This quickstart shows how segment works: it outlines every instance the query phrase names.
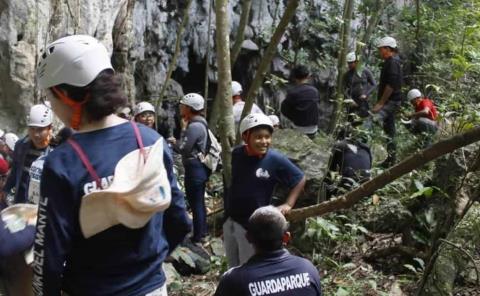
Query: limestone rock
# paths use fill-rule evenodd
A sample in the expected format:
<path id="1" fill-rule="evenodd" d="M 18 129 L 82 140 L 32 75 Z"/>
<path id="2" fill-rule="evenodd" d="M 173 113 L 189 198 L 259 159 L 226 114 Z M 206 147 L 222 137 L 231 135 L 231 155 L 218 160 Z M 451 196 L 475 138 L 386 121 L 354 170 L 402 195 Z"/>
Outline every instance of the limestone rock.
<path id="1" fill-rule="evenodd" d="M 304 195 L 300 197 L 297 203 L 297 207 L 314 204 L 317 203 L 317 197 L 319 193 L 324 175 L 329 161 L 330 153 L 326 143 L 320 144 L 314 142 L 304 135 L 290 129 L 281 129 L 274 132 L 272 147 L 283 153 L 304 171 L 306 176 L 306 183 Z M 277 188 L 274 195 L 282 200 L 286 197 L 287 191 L 285 188 Z"/>

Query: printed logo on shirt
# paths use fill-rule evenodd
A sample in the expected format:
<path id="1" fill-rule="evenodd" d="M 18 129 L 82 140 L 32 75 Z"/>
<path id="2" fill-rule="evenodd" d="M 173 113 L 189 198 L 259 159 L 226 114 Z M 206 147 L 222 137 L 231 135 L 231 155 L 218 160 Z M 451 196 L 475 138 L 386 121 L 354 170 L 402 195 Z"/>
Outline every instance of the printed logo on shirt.
<path id="1" fill-rule="evenodd" d="M 308 273 L 301 273 L 267 280 L 248 283 L 248 287 L 249 291 L 252 296 L 256 296 L 269 295 L 292 290 L 304 288 L 310 286 L 310 278 Z"/>
<path id="2" fill-rule="evenodd" d="M 269 179 L 270 177 L 268 170 L 260 168 L 258 169 L 257 169 L 256 173 L 256 177 L 259 178 Z"/>
<path id="3" fill-rule="evenodd" d="M 84 192 L 84 196 L 85 195 L 89 193 L 103 189 L 105 189 L 109 187 L 113 180 L 113 175 L 110 176 L 101 178 L 101 187 L 103 188 L 98 188 L 97 184 L 95 181 L 89 182 L 83 185 Z"/>
<path id="4" fill-rule="evenodd" d="M 46 210 L 48 203 L 48 197 L 39 202 L 38 216 L 37 223 L 37 229 L 34 242 L 35 246 L 34 251 L 34 258 L 33 269 L 34 273 L 32 286 L 33 285 L 34 294 L 41 296 L 45 294 L 43 294 L 44 284 L 44 273 L 43 275 L 45 260 L 45 253 L 44 249 L 45 243 L 45 229 L 47 225 L 47 219 Z"/>

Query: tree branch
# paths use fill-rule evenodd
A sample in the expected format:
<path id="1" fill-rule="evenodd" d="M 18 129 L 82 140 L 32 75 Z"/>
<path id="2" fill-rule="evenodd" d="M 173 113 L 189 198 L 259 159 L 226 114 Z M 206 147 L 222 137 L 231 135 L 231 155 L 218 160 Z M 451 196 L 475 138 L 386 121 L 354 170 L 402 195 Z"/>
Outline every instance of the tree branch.
<path id="1" fill-rule="evenodd" d="M 452 137 L 434 144 L 429 148 L 418 152 L 399 163 L 378 176 L 360 186 L 356 189 L 341 197 L 334 199 L 315 205 L 294 210 L 293 209 L 287 217 L 290 221 L 298 221 L 303 220 L 309 217 L 316 216 L 342 209 L 348 208 L 352 206 L 364 197 L 369 195 L 396 179 L 413 170 L 418 168 L 431 161 L 439 157 L 480 140 L 480 127 L 475 127 L 469 131 Z"/>
<path id="2" fill-rule="evenodd" d="M 244 40 L 245 30 L 246 27 L 249 20 L 249 17 L 251 8 L 252 0 L 244 0 L 242 6 L 242 11 L 239 26 L 236 37 L 233 47 L 231 51 L 231 63 L 232 67 L 234 66 L 237 58 L 241 50 L 242 44 Z"/>

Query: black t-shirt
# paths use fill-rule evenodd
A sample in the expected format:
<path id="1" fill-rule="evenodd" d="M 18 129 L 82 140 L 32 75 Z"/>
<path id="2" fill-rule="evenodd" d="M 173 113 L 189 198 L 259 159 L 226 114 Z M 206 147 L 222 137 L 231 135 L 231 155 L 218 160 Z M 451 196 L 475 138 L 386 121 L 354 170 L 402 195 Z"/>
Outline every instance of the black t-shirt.
<path id="1" fill-rule="evenodd" d="M 379 101 L 382 96 L 386 85 L 390 85 L 393 89 L 393 93 L 388 100 L 392 100 L 397 101 L 401 100 L 402 96 L 401 95 L 401 88 L 403 80 L 403 74 L 401 62 L 400 58 L 396 55 L 395 55 L 385 60 L 381 71 L 379 88 L 378 97 Z"/>
<path id="2" fill-rule="evenodd" d="M 312 263 L 306 259 L 291 255 L 288 251 L 283 249 L 260 255 L 255 255 L 249 259 L 246 263 L 238 267 L 233 268 L 226 272 L 221 279 L 214 296 L 261 296 L 265 295 L 286 296 L 321 296 L 322 294 L 319 273 Z"/>
<path id="3" fill-rule="evenodd" d="M 351 178 L 357 181 L 361 181 L 370 176 L 370 171 L 372 164 L 372 158 L 370 150 L 368 146 L 362 143 L 352 143 L 345 141 L 343 141 L 336 144 L 335 143 L 333 157 L 330 168 L 335 171 L 339 171 L 343 177 Z"/>
<path id="4" fill-rule="evenodd" d="M 305 127 L 310 126 L 314 126 L 318 124 L 319 116 L 318 104 L 319 98 L 318 90 L 314 86 L 307 84 L 300 84 L 294 86 L 288 90 L 286 98 L 281 105 L 281 113 L 294 123 L 297 126 Z"/>

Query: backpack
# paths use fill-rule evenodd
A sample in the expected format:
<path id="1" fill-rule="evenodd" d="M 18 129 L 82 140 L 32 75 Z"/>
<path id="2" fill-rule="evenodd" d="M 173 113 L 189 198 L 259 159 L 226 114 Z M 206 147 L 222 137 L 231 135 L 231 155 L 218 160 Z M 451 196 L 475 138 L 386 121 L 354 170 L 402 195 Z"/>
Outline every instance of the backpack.
<path id="1" fill-rule="evenodd" d="M 221 156 L 222 148 L 218 140 L 213 133 L 208 127 L 206 123 L 202 121 L 197 120 L 193 122 L 199 122 L 203 124 L 207 131 L 207 140 L 206 149 L 205 153 L 199 153 L 198 156 L 199 160 L 208 168 L 213 172 L 214 172 L 220 169 L 222 164 L 221 161 Z"/>

